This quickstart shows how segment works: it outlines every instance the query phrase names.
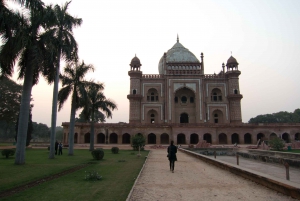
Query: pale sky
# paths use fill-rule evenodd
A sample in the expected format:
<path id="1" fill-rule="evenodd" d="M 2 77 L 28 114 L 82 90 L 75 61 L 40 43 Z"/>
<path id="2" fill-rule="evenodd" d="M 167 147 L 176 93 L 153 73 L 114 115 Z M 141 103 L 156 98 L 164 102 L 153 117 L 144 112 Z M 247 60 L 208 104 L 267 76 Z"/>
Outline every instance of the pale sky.
<path id="1" fill-rule="evenodd" d="M 158 63 L 163 53 L 168 51 L 176 42 L 177 33 L 181 44 L 191 51 L 200 61 L 200 53 L 204 52 L 205 74 L 219 73 L 223 62 L 225 63 L 232 53 L 239 63 L 240 77 L 240 91 L 244 98 L 241 101 L 243 122 L 247 122 L 252 117 L 262 114 L 284 111 L 292 112 L 299 107 L 300 98 L 298 77 L 300 72 L 300 0 L 294 0 L 181 0 L 150 0 L 112 0 L 108 1 L 100 0 L 73 0 L 69 7 L 69 14 L 83 19 L 82 26 L 74 29 L 74 35 L 79 45 L 79 58 L 87 63 L 95 66 L 95 72 L 88 74 L 87 79 L 92 79 L 105 83 L 105 96 L 114 100 L 118 106 L 118 110 L 113 112 L 113 118 L 106 121 L 113 123 L 129 121 L 129 103 L 128 98 L 130 80 L 128 74 L 130 61 L 136 54 L 142 64 L 141 70 L 146 74 L 158 74 Z M 32 95 L 34 100 L 33 121 L 51 126 L 51 114 L 53 85 L 49 85 L 41 78 L 39 84 L 33 87 Z M 62 122 L 69 122 L 71 104 L 69 99 L 65 104 L 63 110 L 58 113 L 56 126 L 60 126 Z M 47 4 L 64 4 L 65 0 L 43 0 Z M 79 116 L 79 110 L 75 116 Z"/>

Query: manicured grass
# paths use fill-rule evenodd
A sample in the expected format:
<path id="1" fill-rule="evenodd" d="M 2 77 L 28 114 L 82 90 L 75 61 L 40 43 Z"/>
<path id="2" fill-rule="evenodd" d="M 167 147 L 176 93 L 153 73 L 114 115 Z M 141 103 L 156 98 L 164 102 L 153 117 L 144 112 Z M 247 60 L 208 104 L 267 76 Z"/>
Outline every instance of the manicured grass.
<path id="1" fill-rule="evenodd" d="M 75 156 L 67 156 L 67 150 L 63 150 L 64 155 L 58 156 L 54 159 L 48 159 L 48 151 L 40 149 L 28 149 L 26 152 L 26 165 L 14 165 L 14 156 L 9 159 L 0 158 L 0 192 L 7 189 L 47 176 L 51 175 L 84 163 L 92 163 L 86 167 L 75 172 L 44 183 L 9 197 L 3 198 L 0 201 L 9 200 L 105 200 L 126 200 L 126 199 L 139 172 L 144 163 L 146 154 L 148 156 L 148 151 L 142 152 L 142 157 L 139 158 L 135 155 L 138 153 L 130 150 L 120 150 L 118 154 L 112 154 L 110 150 L 105 150 L 104 159 L 99 161 L 93 160 L 91 154 L 88 150 L 74 150 Z M 97 171 L 103 178 L 99 181 L 89 181 L 85 180 L 86 171 Z M 125 162 L 120 162 L 120 160 L 125 160 Z"/>
<path id="2" fill-rule="evenodd" d="M 298 150 L 292 149 L 293 150 L 288 151 L 290 150 L 283 150 L 283 152 L 296 153 L 300 153 L 300 152 L 299 148 Z"/>

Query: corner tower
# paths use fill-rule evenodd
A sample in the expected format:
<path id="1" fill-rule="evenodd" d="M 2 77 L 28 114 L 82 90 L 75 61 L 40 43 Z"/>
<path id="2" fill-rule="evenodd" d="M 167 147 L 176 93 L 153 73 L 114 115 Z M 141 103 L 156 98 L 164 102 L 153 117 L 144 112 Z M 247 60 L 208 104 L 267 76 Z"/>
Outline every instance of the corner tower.
<path id="1" fill-rule="evenodd" d="M 230 112 L 230 122 L 233 123 L 242 123 L 241 108 L 241 99 L 244 97 L 240 94 L 239 85 L 239 76 L 241 73 L 238 69 L 238 65 L 239 65 L 237 61 L 234 57 L 231 56 L 227 61 L 227 70 L 226 74 L 228 78 L 228 97 Z"/>
<path id="2" fill-rule="evenodd" d="M 141 64 L 139 58 L 135 56 L 131 61 L 130 66 L 130 71 L 128 71 L 128 75 L 130 76 L 130 94 L 126 96 L 129 100 L 130 107 L 129 116 L 129 123 L 140 123 L 141 121 L 141 102 L 142 98 L 141 91 L 141 85 L 142 71 L 140 71 Z"/>

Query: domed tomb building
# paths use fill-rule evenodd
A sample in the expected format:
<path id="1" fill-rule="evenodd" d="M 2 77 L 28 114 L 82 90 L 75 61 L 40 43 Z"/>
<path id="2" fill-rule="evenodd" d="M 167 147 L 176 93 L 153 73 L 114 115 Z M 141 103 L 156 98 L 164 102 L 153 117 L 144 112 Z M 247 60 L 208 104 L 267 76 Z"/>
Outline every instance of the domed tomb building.
<path id="1" fill-rule="evenodd" d="M 130 78 L 130 92 L 127 96 L 130 105 L 129 118 L 129 123 L 101 123 L 95 124 L 95 135 L 94 139 L 95 145 L 100 144 L 131 144 L 131 137 L 137 134 L 144 135 L 146 139 L 146 144 L 169 144 L 172 139 L 176 144 L 205 144 L 210 143 L 214 145 L 219 144 L 256 144 L 261 140 L 268 140 L 275 136 L 281 137 L 287 142 L 300 138 L 300 124 L 250 124 L 242 123 L 241 106 L 242 95 L 239 86 L 239 76 L 241 73 L 238 68 L 239 64 L 236 59 L 232 56 L 228 59 L 226 65 L 223 62 L 221 72 L 217 74 L 205 74 L 204 56 L 201 52 L 199 59 L 191 52 L 181 44 L 177 37 L 177 41 L 173 47 L 163 54 L 158 63 L 158 70 L 159 74 L 142 74 L 142 65 L 140 59 L 136 56 L 131 60 L 128 74 Z M 90 143 L 90 123 L 77 123 L 75 124 L 74 143 L 76 144 Z M 63 142 L 68 145 L 69 135 L 69 122 L 63 122 L 64 136 Z"/>
<path id="2" fill-rule="evenodd" d="M 130 93 L 127 97 L 130 103 L 129 123 L 153 124 L 170 123 L 204 123 L 208 122 L 217 124 L 242 123 L 241 112 L 241 102 L 242 96 L 239 89 L 239 76 L 241 73 L 238 69 L 238 63 L 235 58 L 231 56 L 226 63 L 227 68 L 225 72 L 225 65 L 219 74 L 204 74 L 204 56 L 202 52 L 200 56 L 201 60 L 199 61 L 196 56 L 181 44 L 178 39 L 175 45 L 162 56 L 158 65 L 158 70 L 159 74 L 153 75 L 143 74 L 140 68 L 141 64 L 137 57 L 133 58 L 130 65 L 131 69 L 128 73 L 130 77 Z"/>

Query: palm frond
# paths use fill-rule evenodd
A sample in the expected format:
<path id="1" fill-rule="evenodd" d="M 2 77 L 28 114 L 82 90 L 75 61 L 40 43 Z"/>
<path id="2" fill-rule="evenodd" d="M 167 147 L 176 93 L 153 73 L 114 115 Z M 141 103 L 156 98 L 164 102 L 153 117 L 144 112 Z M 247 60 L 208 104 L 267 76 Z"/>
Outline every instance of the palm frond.
<path id="1" fill-rule="evenodd" d="M 63 105 L 68 98 L 72 91 L 72 87 L 70 85 L 62 88 L 61 88 L 58 94 L 58 98 L 59 112 L 62 109 Z"/>

